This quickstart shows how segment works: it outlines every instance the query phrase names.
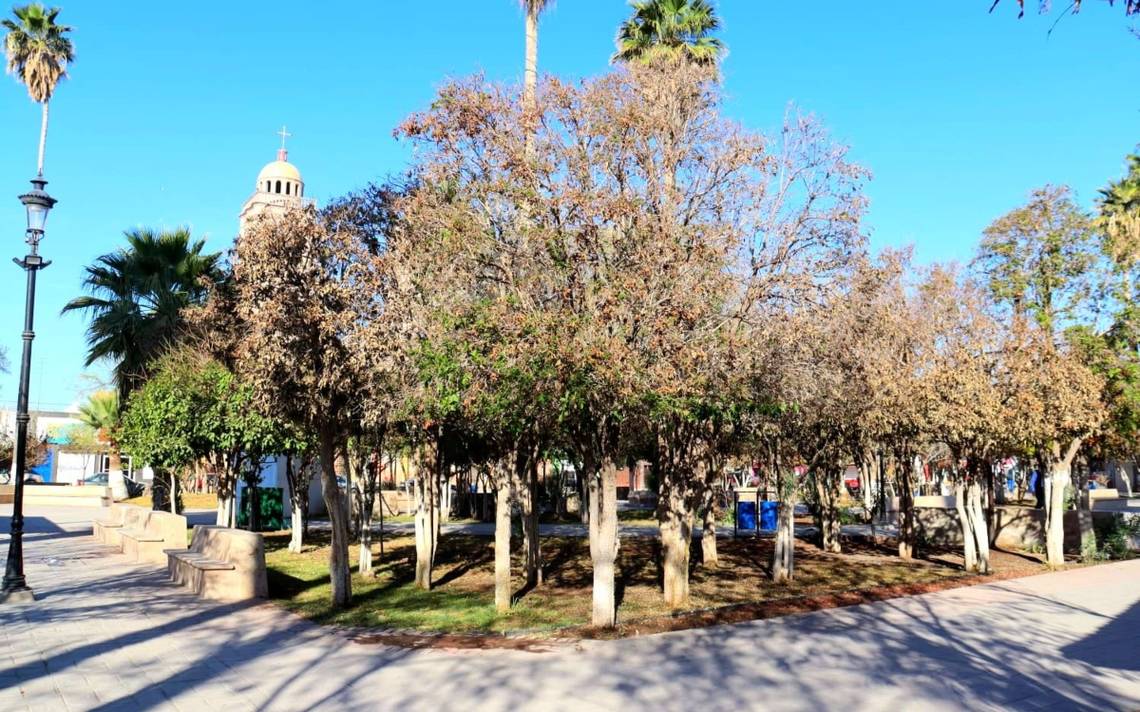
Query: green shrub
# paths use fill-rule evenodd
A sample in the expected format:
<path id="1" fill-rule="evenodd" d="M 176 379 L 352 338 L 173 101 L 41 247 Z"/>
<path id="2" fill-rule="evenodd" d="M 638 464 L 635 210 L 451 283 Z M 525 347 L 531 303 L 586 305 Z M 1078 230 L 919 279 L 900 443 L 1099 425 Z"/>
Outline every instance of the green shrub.
<path id="1" fill-rule="evenodd" d="M 1114 516 L 1111 520 L 1101 520 L 1094 528 L 1098 547 L 1097 558 L 1104 560 L 1120 560 L 1133 558 L 1136 554 L 1130 547 L 1130 539 L 1134 537 L 1140 537 L 1140 517 L 1132 517 L 1127 519 L 1123 516 Z"/>

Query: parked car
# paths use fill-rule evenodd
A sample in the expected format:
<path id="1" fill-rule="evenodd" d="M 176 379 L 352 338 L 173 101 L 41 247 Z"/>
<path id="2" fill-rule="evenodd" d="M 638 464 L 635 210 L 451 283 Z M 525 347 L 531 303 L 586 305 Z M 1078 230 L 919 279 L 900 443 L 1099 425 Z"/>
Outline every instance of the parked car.
<path id="1" fill-rule="evenodd" d="M 110 475 L 106 472 L 100 472 L 85 478 L 79 481 L 80 485 L 109 486 L 109 481 Z M 129 499 L 142 495 L 145 489 L 144 485 L 123 474 Z"/>

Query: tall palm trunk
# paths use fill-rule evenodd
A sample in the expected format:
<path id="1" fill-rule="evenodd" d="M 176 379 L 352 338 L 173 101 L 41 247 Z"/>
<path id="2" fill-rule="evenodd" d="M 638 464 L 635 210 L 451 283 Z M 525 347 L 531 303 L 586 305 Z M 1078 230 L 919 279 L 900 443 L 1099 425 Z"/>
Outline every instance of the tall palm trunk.
<path id="1" fill-rule="evenodd" d="M 527 7 L 526 20 L 526 42 L 524 80 L 524 98 L 527 109 L 532 109 L 535 99 L 537 83 L 538 26 L 538 14 L 540 10 L 537 2 L 529 2 Z"/>
<path id="2" fill-rule="evenodd" d="M 45 100 L 42 104 L 42 114 L 40 138 L 39 143 L 37 169 L 37 175 L 42 177 L 43 175 L 45 150 L 49 119 L 49 101 Z"/>

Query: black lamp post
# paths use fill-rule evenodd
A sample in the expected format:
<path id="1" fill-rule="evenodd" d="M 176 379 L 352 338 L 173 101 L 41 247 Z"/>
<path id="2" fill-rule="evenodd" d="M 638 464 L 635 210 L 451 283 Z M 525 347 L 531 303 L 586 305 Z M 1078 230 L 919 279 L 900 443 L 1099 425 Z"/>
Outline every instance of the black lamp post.
<path id="1" fill-rule="evenodd" d="M 48 213 L 57 201 L 45 192 L 46 181 L 39 177 L 32 179 L 33 190 L 19 197 L 27 212 L 26 240 L 30 252 L 22 259 L 14 258 L 14 262 L 26 271 L 27 282 L 26 293 L 25 322 L 16 419 L 17 429 L 12 473 L 15 479 L 12 517 L 10 528 L 10 539 L 2 590 L 0 590 L 0 602 L 24 602 L 34 600 L 34 593 L 26 583 L 23 567 L 22 539 L 24 522 L 23 513 L 23 500 L 26 463 L 26 446 L 29 421 L 28 399 L 33 331 L 36 273 L 51 264 L 38 254 L 39 243 L 43 236 Z"/>

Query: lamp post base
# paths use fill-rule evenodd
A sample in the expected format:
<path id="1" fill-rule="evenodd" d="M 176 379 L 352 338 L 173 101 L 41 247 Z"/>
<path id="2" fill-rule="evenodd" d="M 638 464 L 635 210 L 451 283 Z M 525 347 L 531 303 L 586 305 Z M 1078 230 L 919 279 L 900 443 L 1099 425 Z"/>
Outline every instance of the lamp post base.
<path id="1" fill-rule="evenodd" d="M 32 589 L 27 587 L 19 589 L 15 589 L 8 591 L 0 591 L 0 604 L 11 603 L 30 603 L 36 600 L 35 595 Z"/>

